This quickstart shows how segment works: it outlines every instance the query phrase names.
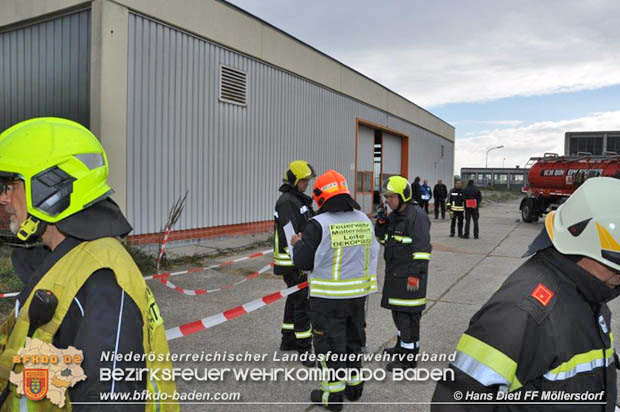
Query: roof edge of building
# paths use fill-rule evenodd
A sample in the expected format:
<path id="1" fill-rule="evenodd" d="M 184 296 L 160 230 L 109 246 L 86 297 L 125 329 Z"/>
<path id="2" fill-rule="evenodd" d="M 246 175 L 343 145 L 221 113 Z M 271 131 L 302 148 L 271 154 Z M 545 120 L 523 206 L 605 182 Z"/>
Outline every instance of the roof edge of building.
<path id="1" fill-rule="evenodd" d="M 392 114 L 454 142 L 456 128 L 435 115 L 381 84 L 267 22 L 224 0 L 184 0 L 184 7 L 177 7 L 171 2 L 164 0 L 93 0 L 98 1 L 111 1 L 132 11 L 151 17 L 272 65 L 283 69 Z M 9 0 L 0 0 L 0 7 L 3 11 L 0 21 L 0 30 L 6 26 L 15 26 L 21 23 L 92 3 L 82 0 L 21 0 L 17 2 Z"/>

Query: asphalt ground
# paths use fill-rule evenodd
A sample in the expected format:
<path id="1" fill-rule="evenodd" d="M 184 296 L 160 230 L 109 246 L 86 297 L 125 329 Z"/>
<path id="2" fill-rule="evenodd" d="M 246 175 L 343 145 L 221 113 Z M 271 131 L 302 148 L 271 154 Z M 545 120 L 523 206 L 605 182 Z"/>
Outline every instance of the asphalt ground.
<path id="1" fill-rule="evenodd" d="M 525 261 L 521 257 L 529 244 L 542 228 L 542 223 L 528 224 L 520 222 L 517 202 L 490 205 L 480 210 L 480 240 L 449 238 L 449 220 L 432 220 L 432 240 L 433 248 L 427 296 L 428 304 L 421 324 L 421 351 L 434 356 L 452 354 L 471 317 L 499 287 L 509 274 Z M 285 301 L 281 299 L 267 306 L 204 331 L 170 341 L 171 352 L 178 354 L 253 353 L 265 358 L 263 362 L 176 362 L 174 367 L 216 370 L 224 368 L 247 369 L 308 369 L 298 363 L 279 360 L 280 327 Z M 230 371 L 223 380 L 177 382 L 179 393 L 239 393 L 240 399 L 230 402 L 182 404 L 181 410 L 189 411 L 319 411 L 324 409 L 309 403 L 310 391 L 319 387 L 316 381 L 286 380 L 284 376 L 259 381 L 237 380 Z M 149 281 L 168 328 L 194 321 L 223 311 L 286 288 L 282 279 L 269 272 L 228 290 L 200 296 L 186 296 L 164 286 L 156 280 Z M 384 362 L 368 362 L 363 366 L 375 371 L 377 379 L 366 382 L 360 402 L 345 403 L 345 411 L 428 411 L 435 384 L 433 380 L 415 381 L 393 381 L 389 373 L 383 378 Z M 174 284 L 187 289 L 211 289 L 232 283 L 268 264 L 271 255 L 216 269 L 172 277 Z M 367 314 L 368 353 L 381 353 L 384 347 L 395 345 L 395 329 L 390 312 L 380 307 L 384 262 L 381 256 L 378 270 L 379 292 L 370 296 Z M 446 368 L 447 362 L 427 360 L 419 362 L 418 367 L 430 370 Z M 617 299 L 610 304 L 613 313 L 618 313 L 620 303 Z M 619 326 L 617 317 L 612 323 L 612 330 L 617 331 Z M 238 256 L 249 255 L 264 248 L 248 251 Z M 230 260 L 229 255 L 219 261 Z"/>

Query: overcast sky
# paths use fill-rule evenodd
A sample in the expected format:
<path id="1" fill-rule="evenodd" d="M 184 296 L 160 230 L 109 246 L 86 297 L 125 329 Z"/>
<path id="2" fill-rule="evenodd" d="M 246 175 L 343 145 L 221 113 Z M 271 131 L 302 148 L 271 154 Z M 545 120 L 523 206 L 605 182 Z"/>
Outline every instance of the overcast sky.
<path id="1" fill-rule="evenodd" d="M 472 1 L 437 1 L 401 0 L 397 1 L 339 0 L 335 1 L 259 0 L 232 0 L 233 3 L 361 72 L 436 114 L 457 128 L 456 174 L 462 166 L 483 166 L 485 148 L 502 143 L 506 148 L 492 153 L 488 164 L 494 166 L 524 164 L 531 155 L 539 155 L 546 151 L 563 151 L 564 132 L 577 130 L 620 129 L 620 0 Z"/>

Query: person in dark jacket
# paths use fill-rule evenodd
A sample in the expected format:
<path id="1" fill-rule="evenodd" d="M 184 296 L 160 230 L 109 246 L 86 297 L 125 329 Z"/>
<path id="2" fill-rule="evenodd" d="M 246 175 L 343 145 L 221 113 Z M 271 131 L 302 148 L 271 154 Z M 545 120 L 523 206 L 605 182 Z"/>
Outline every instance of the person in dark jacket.
<path id="1" fill-rule="evenodd" d="M 418 205 L 422 205 L 422 189 L 420 181 L 421 180 L 419 176 L 417 176 L 411 184 L 412 196 L 413 201 L 415 201 Z"/>
<path id="2" fill-rule="evenodd" d="M 463 400 L 461 404 L 433 404 L 431 412 L 572 411 L 614 411 L 617 398 L 616 357 L 610 310 L 606 303 L 620 295 L 620 216 L 617 206 L 620 202 L 620 181 L 613 178 L 599 177 L 589 179 L 560 207 L 546 216 L 544 228 L 530 246 L 526 256 L 533 256 L 511 274 L 498 290 L 473 317 L 456 347 L 456 359 L 450 365 L 455 378 L 438 382 L 432 400 L 436 402 L 453 402 Z M 569 397 L 582 396 L 586 392 L 600 395 L 590 401 L 604 404 L 557 403 L 533 404 L 542 401 L 544 392 L 562 394 Z M 473 404 L 474 399 L 485 401 L 513 399 L 530 402 L 530 404 Z M 572 398 L 563 398 L 559 401 L 570 402 Z"/>
<path id="3" fill-rule="evenodd" d="M 21 374 L 22 364 L 14 364 L 14 356 L 28 338 L 39 339 L 60 349 L 73 347 L 83 352 L 81 367 L 87 379 L 74 382 L 65 393 L 65 404 L 75 411 L 142 411 L 154 408 L 154 404 L 101 404 L 106 394 L 131 395 L 147 391 L 153 397 L 155 388 L 143 378 L 115 381 L 101 379 L 100 368 L 172 368 L 170 361 L 104 359 L 102 354 L 115 352 L 119 354 L 154 354 L 156 358 L 169 356 L 163 320 L 152 293 L 132 259 L 118 239 L 127 235 L 132 229 L 120 209 L 110 197 L 113 192 L 107 182 L 109 168 L 106 155 L 98 139 L 84 127 L 72 121 L 56 118 L 38 118 L 22 122 L 8 129 L 0 135 L 0 203 L 9 216 L 11 229 L 21 241 L 40 241 L 44 246 L 13 250 L 12 259 L 17 273 L 25 284 L 17 297 L 14 311 L 0 327 L 3 336 L 0 342 L 0 373 L 2 410 L 13 410 L 17 404 L 29 410 L 58 410 L 47 398 L 34 402 L 19 394 L 16 385 L 7 381 L 11 372 Z M 160 379 L 157 390 L 173 402 L 158 406 L 165 411 L 179 411 L 179 405 L 171 399 L 176 389 L 173 381 Z M 38 296 L 37 292 L 56 297 L 57 305 L 31 305 Z"/>
<path id="4" fill-rule="evenodd" d="M 422 202 L 421 206 L 425 211 L 428 215 L 429 211 L 429 204 L 432 197 L 433 196 L 431 187 L 428 185 L 428 181 L 424 180 L 422 185 L 421 186 L 421 196 Z"/>
<path id="5" fill-rule="evenodd" d="M 458 237 L 462 238 L 464 206 L 464 202 L 462 184 L 462 180 L 458 179 L 455 182 L 455 186 L 450 190 L 448 199 L 447 206 L 451 220 L 450 227 L 450 237 L 454 237 L 455 233 L 455 226 L 458 220 Z"/>
<path id="6" fill-rule="evenodd" d="M 392 176 L 384 183 L 383 192 L 386 200 L 393 212 L 385 219 L 378 219 L 375 226 L 375 234 L 385 246 L 384 255 L 386 264 L 384 285 L 381 306 L 392 311 L 392 315 L 397 331 L 397 342 L 393 348 L 386 349 L 387 353 L 396 355 L 395 360 L 387 364 L 387 370 L 416 368 L 416 357 L 420 349 L 420 322 L 422 313 L 426 306 L 426 293 L 428 278 L 428 267 L 431 256 L 430 231 L 430 221 L 427 214 L 417 205 L 411 203 L 411 189 L 406 179 L 400 176 Z"/>
<path id="7" fill-rule="evenodd" d="M 439 212 L 441 211 L 442 220 L 445 219 L 445 214 L 447 194 L 447 188 L 440 178 L 436 184 L 433 189 L 433 196 L 435 200 L 434 205 L 434 209 L 435 219 L 437 220 L 439 216 Z"/>
<path id="8" fill-rule="evenodd" d="M 290 223 L 294 234 L 303 231 L 310 218 L 314 215 L 312 207 L 312 198 L 305 194 L 311 178 L 315 177 L 315 173 L 310 164 L 302 160 L 297 160 L 290 163 L 284 177 L 283 182 L 279 189 L 281 194 L 275 205 L 274 216 L 274 273 L 282 277 L 288 288 L 307 280 L 305 273 L 295 266 L 290 255 L 290 247 L 287 243 L 284 227 Z M 302 353 L 311 351 L 312 340 L 310 320 L 308 312 L 308 301 L 307 288 L 287 297 L 281 328 L 282 335 L 280 349 L 284 351 L 296 351 Z M 303 361 L 305 365 L 312 366 L 313 362 Z"/>
<path id="9" fill-rule="evenodd" d="M 473 233 L 474 239 L 478 239 L 479 235 L 479 208 L 482 198 L 481 192 L 474 184 L 474 180 L 469 180 L 467 186 L 463 192 L 463 196 L 465 203 L 465 225 L 463 237 L 465 239 L 469 238 L 470 220 L 473 220 Z"/>

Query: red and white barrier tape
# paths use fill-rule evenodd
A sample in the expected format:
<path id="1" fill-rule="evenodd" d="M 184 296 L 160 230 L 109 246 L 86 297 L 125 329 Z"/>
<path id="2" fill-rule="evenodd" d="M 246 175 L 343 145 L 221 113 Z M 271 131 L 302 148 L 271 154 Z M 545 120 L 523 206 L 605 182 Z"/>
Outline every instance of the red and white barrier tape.
<path id="1" fill-rule="evenodd" d="M 273 264 L 270 264 L 238 281 L 234 283 L 227 285 L 221 287 L 216 289 L 184 289 L 179 287 L 175 285 L 169 281 L 169 277 L 162 277 L 161 280 L 162 284 L 183 294 L 193 296 L 216 292 L 223 290 L 229 289 L 246 281 L 257 277 L 271 268 Z"/>
<path id="2" fill-rule="evenodd" d="M 292 287 L 263 297 L 220 313 L 192 322 L 188 323 L 166 330 L 166 336 L 168 341 L 181 337 L 190 335 L 207 329 L 251 312 L 270 304 L 284 297 L 292 294 L 309 286 L 307 281 Z"/>
<path id="3" fill-rule="evenodd" d="M 205 267 L 191 268 L 187 270 L 175 272 L 170 272 L 161 274 L 151 275 L 144 277 L 145 280 L 168 278 L 168 277 L 197 272 L 216 268 L 226 266 L 231 264 L 264 256 L 273 253 L 273 250 L 265 250 L 267 251 L 258 252 L 251 255 L 227 261 L 218 264 Z M 0 293 L 0 299 L 5 298 L 17 296 L 20 292 L 13 292 L 9 293 Z"/>
<path id="4" fill-rule="evenodd" d="M 157 270 L 159 274 L 160 263 L 161 265 L 161 260 L 164 254 L 168 238 L 171 230 L 171 226 L 168 226 L 164 235 L 160 248 L 159 254 L 157 260 Z"/>
<path id="5" fill-rule="evenodd" d="M 190 269 L 182 271 L 165 273 L 152 275 L 144 277 L 145 280 L 157 279 L 191 273 L 203 271 L 216 268 L 226 266 L 235 263 L 256 258 L 264 256 L 273 253 L 273 250 L 268 250 L 266 251 L 258 252 L 249 256 L 239 258 L 223 262 L 218 264 L 205 267 L 190 268 Z"/>

